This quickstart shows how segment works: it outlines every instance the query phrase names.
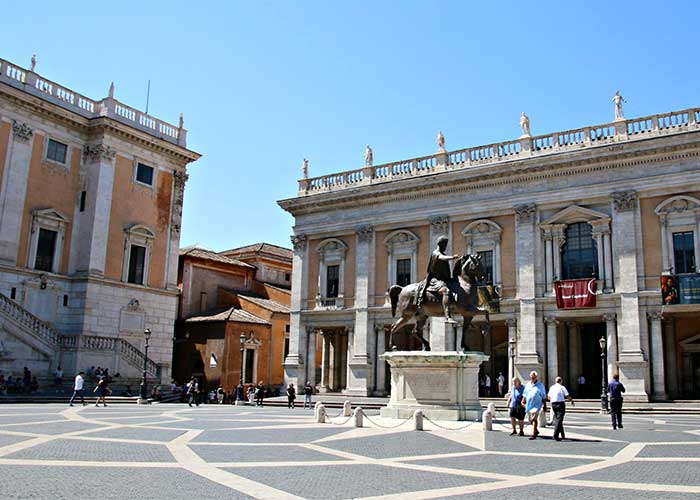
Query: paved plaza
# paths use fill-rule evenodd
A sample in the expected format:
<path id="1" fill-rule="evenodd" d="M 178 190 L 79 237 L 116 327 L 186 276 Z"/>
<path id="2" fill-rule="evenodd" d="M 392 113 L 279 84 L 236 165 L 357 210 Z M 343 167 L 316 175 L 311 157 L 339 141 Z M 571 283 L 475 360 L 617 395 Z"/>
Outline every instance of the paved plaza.
<path id="1" fill-rule="evenodd" d="M 208 405 L 193 409 L 183 405 L 84 407 L 61 405 L 0 405 L 0 496 L 3 500 L 50 499 L 132 500 L 143 499 L 341 499 L 406 499 L 439 498 L 481 500 L 526 498 L 575 499 L 634 499 L 695 500 L 700 497 L 700 418 L 693 416 L 625 416 L 625 430 L 611 431 L 606 417 L 591 414 L 567 415 L 567 441 L 555 442 L 547 428 L 539 440 L 508 436 L 509 426 L 497 424 L 493 432 L 483 432 L 478 424 L 443 422 L 442 427 L 462 427 L 449 431 L 427 422 L 423 432 L 413 431 L 411 422 L 381 420 L 370 412 L 364 428 L 352 428 L 352 421 L 336 415 L 332 424 L 314 424 L 311 409 L 259 408 Z"/>

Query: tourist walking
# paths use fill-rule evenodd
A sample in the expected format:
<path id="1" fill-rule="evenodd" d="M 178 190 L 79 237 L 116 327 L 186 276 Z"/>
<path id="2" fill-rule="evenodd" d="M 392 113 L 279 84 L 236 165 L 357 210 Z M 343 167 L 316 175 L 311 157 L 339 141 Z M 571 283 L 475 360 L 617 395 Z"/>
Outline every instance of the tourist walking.
<path id="1" fill-rule="evenodd" d="M 69 402 L 69 405 L 72 406 L 76 398 L 79 397 L 83 406 L 86 406 L 84 395 L 84 371 L 80 371 L 78 375 L 76 375 L 74 382 L 73 394 L 72 395 Z"/>
<path id="2" fill-rule="evenodd" d="M 98 382 L 97 386 L 92 390 L 97 394 L 97 398 L 95 406 L 98 407 L 101 399 L 104 407 L 107 407 L 106 401 L 106 397 L 108 394 L 109 389 L 108 386 L 108 380 L 106 376 L 102 376 Z"/>
<path id="3" fill-rule="evenodd" d="M 539 435 L 538 426 L 538 420 L 542 411 L 546 411 L 546 401 L 547 394 L 544 385 L 538 379 L 538 375 L 536 371 L 530 372 L 530 380 L 525 386 L 523 397 L 523 401 L 528 419 L 532 426 L 533 430 L 530 440 L 534 440 Z"/>
<path id="4" fill-rule="evenodd" d="M 622 420 L 622 411 L 623 399 L 622 395 L 625 391 L 625 387 L 619 380 L 619 374 L 615 373 L 613 376 L 613 380 L 608 384 L 607 391 L 609 395 L 610 405 L 610 412 L 613 431 L 618 428 L 623 429 Z"/>
<path id="5" fill-rule="evenodd" d="M 193 403 L 198 407 L 200 403 L 199 398 L 199 385 L 197 379 L 193 376 L 190 381 L 187 385 L 186 393 L 188 397 L 188 406 L 191 407 Z"/>
<path id="6" fill-rule="evenodd" d="M 260 380 L 255 389 L 255 402 L 256 406 L 258 406 L 262 407 L 263 405 L 263 401 L 265 390 L 265 388 L 262 381 L 261 382 Z"/>
<path id="7" fill-rule="evenodd" d="M 55 371 L 54 376 L 54 385 L 58 387 L 62 385 L 63 381 L 63 369 L 62 371 L 60 364 Z"/>
<path id="8" fill-rule="evenodd" d="M 304 389 L 304 408 L 307 408 L 307 404 L 310 409 L 312 406 L 312 402 L 313 388 L 310 383 L 310 382 L 307 381 L 305 386 Z"/>
<path id="9" fill-rule="evenodd" d="M 573 400 L 565 386 L 562 385 L 562 377 L 556 377 L 555 382 L 550 388 L 547 396 L 547 400 L 550 401 L 554 415 L 552 421 L 553 429 L 553 438 L 557 441 L 565 440 L 565 435 L 563 423 L 565 412 L 565 402 L 568 401 L 574 406 Z"/>
<path id="10" fill-rule="evenodd" d="M 485 396 L 490 398 L 491 394 L 491 379 L 490 377 L 487 373 L 484 378 L 484 382 Z"/>
<path id="11" fill-rule="evenodd" d="M 287 396 L 288 400 L 288 408 L 295 408 L 296 391 L 293 383 L 290 383 L 286 391 Z"/>
<path id="12" fill-rule="evenodd" d="M 524 437 L 524 428 L 525 408 L 522 404 L 522 402 L 524 391 L 524 387 L 518 377 L 513 377 L 512 384 L 507 400 L 507 408 L 508 406 L 512 427 L 512 431 L 511 436 L 518 434 L 516 430 L 516 421 L 519 423 L 519 435 Z"/>

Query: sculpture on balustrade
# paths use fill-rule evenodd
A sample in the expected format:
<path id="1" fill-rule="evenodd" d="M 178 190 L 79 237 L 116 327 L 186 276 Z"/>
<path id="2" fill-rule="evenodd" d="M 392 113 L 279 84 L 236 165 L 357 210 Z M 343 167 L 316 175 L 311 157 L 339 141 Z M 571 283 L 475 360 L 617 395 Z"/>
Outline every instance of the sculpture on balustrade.
<path id="1" fill-rule="evenodd" d="M 398 313 L 399 318 L 391 327 L 389 343 L 392 349 L 396 350 L 392 336 L 415 319 L 412 334 L 422 342 L 423 350 L 430 351 L 430 343 L 423 338 L 423 330 L 428 318 L 444 316 L 449 322 L 454 323 L 449 314 L 453 313 L 460 314 L 463 318 L 462 350 L 467 350 L 467 330 L 474 316 L 478 314 L 484 314 L 486 318 L 486 330 L 490 329 L 488 309 L 480 307 L 477 282 L 485 277 L 480 255 L 448 256 L 444 253 L 447 243 L 447 237 L 441 237 L 438 241 L 438 246 L 431 257 L 426 280 L 403 287 L 395 285 L 388 290 L 393 316 Z M 449 260 L 456 259 L 454 270 L 450 269 Z"/>
<path id="2" fill-rule="evenodd" d="M 33 54 L 31 58 L 31 65 L 30 70 L 31 72 L 35 72 L 36 64 L 37 63 L 36 54 Z"/>
<path id="3" fill-rule="evenodd" d="M 617 90 L 614 97 L 612 101 L 614 102 L 615 108 L 615 120 L 624 120 L 625 118 L 623 113 L 623 109 L 622 104 L 626 102 L 620 94 L 620 90 Z"/>
<path id="4" fill-rule="evenodd" d="M 437 144 L 439 147 L 439 151 L 444 153 L 445 149 L 445 138 L 442 132 L 443 131 L 439 131 L 437 137 Z"/>
<path id="5" fill-rule="evenodd" d="M 178 128 L 181 130 L 184 128 L 184 118 L 183 113 L 180 113 L 179 118 Z"/>
<path id="6" fill-rule="evenodd" d="M 114 95 L 115 87 L 114 82 L 111 82 L 109 89 L 108 97 L 111 99 L 115 98 L 114 97 Z"/>
<path id="7" fill-rule="evenodd" d="M 302 173 L 302 177 L 303 179 L 307 179 L 308 177 L 308 159 L 304 158 L 303 160 Z"/>
<path id="8" fill-rule="evenodd" d="M 373 153 L 372 148 L 368 145 L 366 145 L 365 156 L 365 166 L 372 166 L 373 164 Z"/>
<path id="9" fill-rule="evenodd" d="M 524 113 L 526 112 L 522 112 L 520 120 L 520 124 L 523 134 L 523 136 L 529 136 L 531 135 L 530 128 L 530 122 L 529 117 Z"/>

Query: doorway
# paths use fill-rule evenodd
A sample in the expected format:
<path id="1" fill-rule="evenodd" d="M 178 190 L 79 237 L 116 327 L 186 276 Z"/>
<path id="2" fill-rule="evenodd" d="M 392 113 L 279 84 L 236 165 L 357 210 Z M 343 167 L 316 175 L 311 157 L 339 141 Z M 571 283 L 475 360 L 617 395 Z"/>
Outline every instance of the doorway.
<path id="1" fill-rule="evenodd" d="M 601 351 L 599 342 L 600 338 L 606 336 L 606 324 L 602 323 L 584 323 L 580 325 L 580 339 L 581 371 L 586 381 L 583 387 L 579 387 L 579 397 L 590 398 L 596 398 L 600 396 L 602 384 L 602 374 Z M 578 374 L 572 374 L 573 376 L 578 377 Z"/>

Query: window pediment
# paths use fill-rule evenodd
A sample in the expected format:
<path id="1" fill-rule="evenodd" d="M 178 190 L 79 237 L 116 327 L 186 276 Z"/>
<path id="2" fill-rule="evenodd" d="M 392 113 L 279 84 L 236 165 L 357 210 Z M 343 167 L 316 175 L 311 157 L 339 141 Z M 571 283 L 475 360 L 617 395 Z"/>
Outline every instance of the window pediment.
<path id="1" fill-rule="evenodd" d="M 416 248 L 420 240 L 414 233 L 408 230 L 397 230 L 386 236 L 383 241 L 389 251 L 400 248 L 411 249 Z"/>
<path id="2" fill-rule="evenodd" d="M 347 244 L 341 240 L 336 238 L 330 238 L 320 242 L 317 248 L 318 252 L 322 258 L 330 257 L 334 257 L 343 258 L 348 248 Z"/>
<path id="3" fill-rule="evenodd" d="M 133 224 L 125 227 L 125 233 L 130 237 L 140 237 L 144 239 L 155 239 L 156 234 L 147 227 L 143 225 L 137 224 Z"/>
<path id="4" fill-rule="evenodd" d="M 33 210 L 32 214 L 35 219 L 40 219 L 60 224 L 66 224 L 70 222 L 69 218 L 62 213 L 58 210 L 51 208 L 41 209 Z"/>
<path id="5" fill-rule="evenodd" d="M 540 225 L 543 227 L 558 224 L 562 224 L 566 225 L 581 222 L 586 222 L 590 223 L 596 221 L 603 223 L 610 221 L 610 215 L 601 212 L 576 205 L 572 205 L 556 213 Z"/>
<path id="6" fill-rule="evenodd" d="M 677 213 L 679 214 L 689 212 L 700 212 L 700 200 L 686 195 L 682 195 L 678 196 L 675 196 L 661 202 L 655 209 L 655 213 L 659 215 L 666 214 L 668 215 Z"/>
<path id="7" fill-rule="evenodd" d="M 472 243 L 478 246 L 482 242 L 491 242 L 500 241 L 501 237 L 502 229 L 499 225 L 492 221 L 485 219 L 481 219 L 469 223 L 462 232 L 462 234 L 467 241 L 468 247 L 470 243 Z"/>

